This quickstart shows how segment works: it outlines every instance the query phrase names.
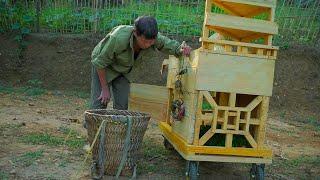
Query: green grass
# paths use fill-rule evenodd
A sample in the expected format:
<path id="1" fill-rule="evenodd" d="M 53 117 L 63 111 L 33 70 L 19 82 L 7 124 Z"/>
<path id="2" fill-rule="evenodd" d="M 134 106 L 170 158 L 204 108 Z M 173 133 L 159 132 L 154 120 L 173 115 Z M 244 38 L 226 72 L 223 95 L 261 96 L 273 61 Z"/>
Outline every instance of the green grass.
<path id="1" fill-rule="evenodd" d="M 283 165 L 288 168 L 297 168 L 302 165 L 305 164 L 307 164 L 313 166 L 318 166 L 320 163 L 320 156 L 306 156 L 304 155 L 297 158 L 288 160 L 287 160 L 283 162 Z"/>
<path id="2" fill-rule="evenodd" d="M 307 123 L 311 124 L 314 128 L 315 130 L 320 132 L 320 120 L 314 117 L 311 117 L 307 119 Z"/>
<path id="3" fill-rule="evenodd" d="M 66 140 L 65 140 L 67 136 L 66 134 L 65 137 L 56 136 L 46 133 L 40 133 L 36 134 L 29 134 L 21 138 L 21 141 L 28 144 L 38 145 L 57 146 L 66 146 L 73 149 L 81 148 L 83 147 L 85 143 L 85 139 L 83 137 L 79 136 L 76 137 L 72 135 Z"/>
<path id="4" fill-rule="evenodd" d="M 27 152 L 20 156 L 16 158 L 14 158 L 13 163 L 18 164 L 20 164 L 27 167 L 28 166 L 32 165 L 35 161 L 43 157 L 43 152 L 45 151 L 41 150 L 39 150 L 35 151 Z"/>
<path id="5" fill-rule="evenodd" d="M 3 180 L 8 180 L 9 178 L 9 174 L 8 173 L 1 170 L 0 171 L 0 179 Z"/>
<path id="6" fill-rule="evenodd" d="M 0 83 L 0 93 L 9 94 L 20 94 L 28 96 L 39 96 L 44 94 L 48 92 L 43 88 L 42 87 L 42 82 L 38 80 L 28 80 L 26 86 L 18 87 L 14 87 L 10 85 L 1 85 Z"/>

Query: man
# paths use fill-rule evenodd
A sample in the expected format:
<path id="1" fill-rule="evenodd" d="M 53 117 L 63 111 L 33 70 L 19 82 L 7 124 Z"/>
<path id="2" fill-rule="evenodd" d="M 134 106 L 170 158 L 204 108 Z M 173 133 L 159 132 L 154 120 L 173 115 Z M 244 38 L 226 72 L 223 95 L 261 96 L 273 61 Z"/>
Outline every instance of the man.
<path id="1" fill-rule="evenodd" d="M 141 61 L 150 59 L 157 50 L 161 51 L 167 54 L 178 56 L 190 54 L 191 48 L 184 43 L 180 44 L 176 41 L 170 39 L 158 33 L 157 23 L 154 17 L 147 16 L 141 16 L 135 20 L 134 26 L 123 25 L 116 27 L 103 39 L 102 39 L 94 49 L 92 53 L 92 68 L 91 99 L 91 109 L 101 109 L 106 108 L 111 96 L 110 93 L 110 85 L 113 93 L 113 109 L 126 110 L 128 109 L 128 97 L 130 89 L 130 82 L 132 78 L 131 70 Z"/>

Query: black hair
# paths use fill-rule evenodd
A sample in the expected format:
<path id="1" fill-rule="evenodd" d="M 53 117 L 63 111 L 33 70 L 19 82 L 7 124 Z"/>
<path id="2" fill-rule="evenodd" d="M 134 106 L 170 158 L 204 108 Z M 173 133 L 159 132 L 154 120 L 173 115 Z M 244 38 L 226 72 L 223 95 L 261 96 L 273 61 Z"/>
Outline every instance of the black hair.
<path id="1" fill-rule="evenodd" d="M 134 24 L 137 35 L 139 36 L 143 35 L 146 39 L 156 39 L 158 33 L 158 29 L 157 22 L 155 18 L 150 16 L 140 16 L 135 20 Z"/>

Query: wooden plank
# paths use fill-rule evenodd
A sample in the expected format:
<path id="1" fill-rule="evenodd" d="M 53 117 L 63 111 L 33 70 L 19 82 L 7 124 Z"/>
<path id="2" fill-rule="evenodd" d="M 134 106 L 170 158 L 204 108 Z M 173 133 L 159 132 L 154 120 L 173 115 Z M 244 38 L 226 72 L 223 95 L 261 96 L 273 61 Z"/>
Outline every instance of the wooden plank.
<path id="1" fill-rule="evenodd" d="M 211 130 L 213 129 L 211 128 L 200 138 L 199 143 L 200 146 L 204 145 L 215 133 Z"/>
<path id="2" fill-rule="evenodd" d="M 211 121 L 212 121 L 211 127 L 213 132 L 214 131 L 215 131 L 217 127 L 218 119 L 218 108 L 215 108 L 214 111 L 213 117 Z"/>
<path id="3" fill-rule="evenodd" d="M 199 67 L 198 65 L 196 88 L 198 90 L 210 91 L 225 92 L 259 95 L 271 96 L 272 94 L 275 61 L 257 58 L 242 57 L 210 53 L 203 51 L 199 54 Z"/>
<path id="4" fill-rule="evenodd" d="M 197 103 L 197 112 L 195 126 L 195 130 L 193 144 L 195 145 L 199 145 L 199 141 L 200 129 L 202 122 L 202 120 L 198 117 L 201 117 L 202 113 L 203 96 L 202 92 L 199 92 Z"/>
<path id="5" fill-rule="evenodd" d="M 243 131 L 239 131 L 229 130 L 218 129 L 214 131 L 216 132 L 214 133 L 227 134 L 229 133 L 230 134 L 246 135 L 244 134 L 248 132 Z"/>
<path id="6" fill-rule="evenodd" d="M 251 157 L 261 157 L 270 158 L 272 157 L 272 153 L 270 149 L 263 149 L 243 148 L 229 148 L 221 147 L 203 146 L 189 146 L 188 151 L 191 152 L 193 153 L 191 154 L 203 154 L 222 155 L 240 156 Z"/>
<path id="7" fill-rule="evenodd" d="M 226 139 L 225 143 L 226 141 L 225 146 L 227 148 L 231 148 L 232 146 L 232 144 L 233 134 L 226 134 Z"/>
<path id="8" fill-rule="evenodd" d="M 202 94 L 211 106 L 212 108 L 216 108 L 217 106 L 216 102 L 214 100 L 208 91 L 201 91 Z"/>
<path id="9" fill-rule="evenodd" d="M 217 162 L 236 163 L 248 163 L 253 164 L 251 163 L 262 164 L 268 164 L 272 163 L 272 159 L 270 158 L 258 158 L 244 157 L 230 156 L 212 155 L 185 155 L 187 156 L 181 155 L 185 158 L 184 159 L 191 161 L 200 161 L 213 162 Z"/>
<path id="10" fill-rule="evenodd" d="M 206 11 L 205 15 L 205 19 L 203 24 L 203 28 L 202 35 L 203 37 L 208 38 L 209 36 L 209 29 L 207 28 L 206 27 L 205 23 L 207 18 L 206 14 L 210 14 L 211 12 L 212 4 L 211 0 L 206 0 L 205 9 L 205 13 Z"/>
<path id="11" fill-rule="evenodd" d="M 213 0 L 214 5 L 222 9 L 228 14 L 235 15 L 233 16 L 247 17 L 251 17 L 265 12 L 269 12 L 270 9 L 275 9 L 275 2 L 274 4 L 270 4 L 270 2 L 266 4 L 261 4 L 261 2 L 257 4 L 257 2 L 247 1 L 243 2 L 245 3 L 240 3 L 229 1 L 217 0 Z M 265 3 L 266 1 L 262 2 Z"/>
<path id="12" fill-rule="evenodd" d="M 258 128 L 255 134 L 256 139 L 258 146 L 258 147 L 262 147 L 264 145 L 266 129 L 266 122 L 268 113 L 269 105 L 270 98 L 268 97 L 263 97 L 263 99 L 261 105 L 261 106 L 258 112 L 258 116 L 260 116 L 260 123 Z"/>
<path id="13" fill-rule="evenodd" d="M 221 9 L 223 9 L 228 14 L 236 16 L 242 16 L 242 15 L 229 6 L 221 3 L 222 2 L 214 1 L 214 5 L 220 8 Z"/>
<path id="14" fill-rule="evenodd" d="M 173 97 L 174 99 L 173 89 L 168 89 L 168 94 L 169 92 L 168 97 L 167 105 L 168 103 L 167 109 L 166 122 L 171 125 L 171 109 L 168 107 L 172 107 Z"/>
<path id="15" fill-rule="evenodd" d="M 254 139 L 249 132 L 245 134 L 245 136 L 248 141 L 252 147 L 253 148 L 257 148 L 257 144 Z"/>
<path id="16" fill-rule="evenodd" d="M 269 60 L 274 60 L 277 58 L 273 56 L 262 55 L 252 54 L 242 54 L 244 53 L 239 54 L 238 52 L 216 52 L 211 50 L 207 50 L 208 53 L 212 53 L 221 54 L 233 56 L 239 57 L 239 56 L 251 58 L 261 58 L 266 60 L 271 59 Z M 204 51 L 205 53 L 205 48 Z"/>
<path id="17" fill-rule="evenodd" d="M 240 118 L 240 111 L 237 111 L 236 122 L 235 126 L 236 126 L 235 130 L 238 131 L 239 130 Z"/>
<path id="18" fill-rule="evenodd" d="M 236 99 L 236 93 L 230 93 L 228 105 L 231 107 L 235 107 Z"/>
<path id="19" fill-rule="evenodd" d="M 179 59 L 178 59 L 173 56 L 169 56 L 169 58 L 167 62 L 168 62 L 168 67 L 167 84 L 167 88 L 174 88 L 175 86 L 176 76 L 179 70 Z"/>
<path id="20" fill-rule="evenodd" d="M 252 111 L 260 102 L 261 104 L 262 98 L 263 100 L 262 96 L 257 96 L 254 100 L 247 105 L 247 107 L 248 111 Z"/>
<path id="21" fill-rule="evenodd" d="M 206 14 L 206 19 L 205 23 L 207 27 L 219 27 L 225 29 L 232 29 L 246 31 L 264 34 L 268 34 L 273 35 L 278 34 L 278 28 L 277 24 L 273 22 L 255 19 L 246 18 L 220 14 L 210 13 L 211 14 Z"/>
<path id="22" fill-rule="evenodd" d="M 227 130 L 228 120 L 228 111 L 224 111 L 223 114 L 223 121 L 224 119 L 222 129 L 225 130 Z"/>
<path id="23" fill-rule="evenodd" d="M 208 42 L 218 44 L 225 44 L 233 46 L 243 46 L 253 48 L 268 49 L 273 50 L 277 50 L 280 48 L 277 46 L 266 45 L 250 43 L 240 42 L 225 40 L 215 40 L 202 38 L 201 40 L 205 42 Z"/>
<path id="24" fill-rule="evenodd" d="M 221 2 L 225 4 L 232 3 L 240 4 L 244 4 L 249 6 L 262 7 L 267 7 L 271 8 L 276 6 L 276 0 L 213 0 L 213 2 Z"/>
<path id="25" fill-rule="evenodd" d="M 129 110 L 136 111 L 145 112 L 151 114 L 152 118 L 157 120 L 162 121 L 166 120 L 167 114 L 168 93 L 168 89 L 166 87 L 143 84 L 139 84 L 131 83 L 130 87 L 129 102 Z"/>
<path id="26" fill-rule="evenodd" d="M 183 98 L 185 109 L 185 114 L 184 118 L 180 121 L 173 121 L 172 125 L 173 131 L 179 135 L 181 137 L 189 144 L 193 144 L 195 131 L 195 125 L 197 109 L 197 101 L 198 97 L 197 90 L 196 92 L 183 95 L 183 97 L 180 95 L 176 93 L 174 99 L 176 99 Z"/>
<path id="27" fill-rule="evenodd" d="M 222 106 L 218 106 L 218 109 L 221 110 L 236 111 L 247 111 L 248 109 L 244 107 L 236 107 Z"/>
<path id="28" fill-rule="evenodd" d="M 251 111 L 250 111 L 246 113 L 245 118 L 246 122 L 245 129 L 246 132 L 249 132 L 250 128 L 249 130 L 250 125 Z"/>

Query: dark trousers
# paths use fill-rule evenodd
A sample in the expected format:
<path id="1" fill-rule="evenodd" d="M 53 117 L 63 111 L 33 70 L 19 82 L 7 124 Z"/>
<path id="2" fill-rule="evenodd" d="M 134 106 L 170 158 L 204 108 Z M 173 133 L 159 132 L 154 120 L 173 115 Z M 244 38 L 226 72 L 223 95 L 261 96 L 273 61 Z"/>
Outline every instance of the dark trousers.
<path id="1" fill-rule="evenodd" d="M 108 83 L 109 89 L 109 91 L 111 87 L 112 91 L 113 109 L 126 110 L 128 109 L 128 98 L 130 90 L 130 82 L 122 75 L 121 75 L 116 78 L 110 82 Z M 98 100 L 99 95 L 100 97 L 101 91 L 101 86 L 98 74 L 96 69 L 93 65 L 92 67 L 91 78 L 91 96 L 90 109 L 103 109 L 107 108 L 107 105 L 105 105 L 101 104 L 101 100 Z M 106 72 L 106 76 L 108 76 L 108 72 Z"/>

